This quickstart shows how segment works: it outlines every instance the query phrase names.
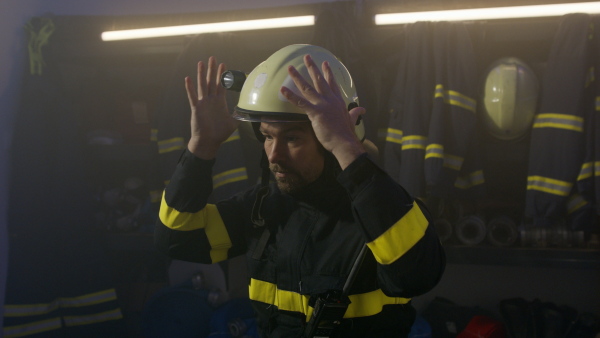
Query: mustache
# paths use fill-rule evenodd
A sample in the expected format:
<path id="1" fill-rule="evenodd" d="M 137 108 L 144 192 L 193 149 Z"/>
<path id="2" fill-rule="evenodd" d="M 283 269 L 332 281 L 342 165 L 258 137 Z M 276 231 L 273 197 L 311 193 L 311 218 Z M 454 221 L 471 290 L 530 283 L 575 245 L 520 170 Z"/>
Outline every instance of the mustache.
<path id="1" fill-rule="evenodd" d="M 280 172 L 296 174 L 296 171 L 292 169 L 285 167 L 282 166 L 278 164 L 270 164 L 269 167 L 270 170 L 274 173 Z"/>
<path id="2" fill-rule="evenodd" d="M 287 170 L 281 166 L 277 164 L 271 164 L 270 163 L 269 168 L 272 172 L 286 172 Z"/>

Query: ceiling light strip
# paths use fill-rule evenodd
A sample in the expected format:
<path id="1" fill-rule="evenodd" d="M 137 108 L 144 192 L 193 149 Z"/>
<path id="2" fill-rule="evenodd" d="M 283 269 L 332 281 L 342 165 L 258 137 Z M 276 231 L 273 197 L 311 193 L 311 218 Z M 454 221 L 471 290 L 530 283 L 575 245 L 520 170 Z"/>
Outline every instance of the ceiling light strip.
<path id="1" fill-rule="evenodd" d="M 559 16 L 571 13 L 600 13 L 600 2 L 583 2 L 581 3 L 553 4 L 543 5 L 518 6 L 487 8 L 417 12 L 378 14 L 375 15 L 375 21 L 376 25 L 388 25 L 410 23 L 421 21 L 461 21 L 486 20 L 516 18 L 543 17 Z"/>
<path id="2" fill-rule="evenodd" d="M 227 32 L 249 30 L 255 30 L 279 28 L 307 26 L 315 25 L 315 18 L 312 14 L 307 16 L 301 16 L 277 18 L 239 21 L 223 22 L 203 24 L 186 25 L 136 29 L 126 30 L 106 31 L 101 34 L 102 41 L 108 41 L 162 37 L 199 34 L 204 33 Z"/>

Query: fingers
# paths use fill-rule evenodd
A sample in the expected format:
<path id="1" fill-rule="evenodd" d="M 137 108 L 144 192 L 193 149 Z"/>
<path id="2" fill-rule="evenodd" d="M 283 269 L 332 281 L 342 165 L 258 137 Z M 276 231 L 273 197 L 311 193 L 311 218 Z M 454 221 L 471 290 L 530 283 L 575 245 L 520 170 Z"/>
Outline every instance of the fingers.
<path id="1" fill-rule="evenodd" d="M 287 100 L 291 103 L 302 109 L 307 109 L 311 104 L 309 101 L 302 97 L 296 94 L 291 90 L 288 88 L 284 86 L 282 86 L 280 90 L 280 91 Z"/>
<path id="2" fill-rule="evenodd" d="M 336 95 L 341 97 L 341 93 L 339 87 L 333 74 L 333 72 L 328 62 L 324 61 L 322 65 L 322 69 L 325 76 L 325 79 L 328 85 L 328 88 Z"/>
<path id="3" fill-rule="evenodd" d="M 288 73 L 296 86 L 300 91 L 304 97 L 310 100 L 314 100 L 318 98 L 318 94 L 315 90 L 298 71 L 294 66 L 288 66 Z M 294 96 L 298 96 L 295 93 Z"/>
<path id="4" fill-rule="evenodd" d="M 224 72 L 226 68 L 225 64 L 222 63 L 217 66 L 216 57 L 211 56 L 208 61 L 208 66 L 202 61 L 198 61 L 197 72 L 197 86 L 198 90 L 196 95 L 197 99 L 201 99 L 207 96 L 225 94 L 225 88 L 222 87 L 221 82 L 220 75 Z"/>
<path id="5" fill-rule="evenodd" d="M 307 100 L 314 103 L 320 100 L 323 96 L 327 96 L 332 91 L 328 88 L 328 84 L 324 79 L 316 64 L 309 55 L 304 55 L 304 63 L 309 74 L 309 76 L 312 81 L 312 86 L 295 67 L 291 66 L 288 67 L 288 73 L 296 86 Z"/>
<path id="6" fill-rule="evenodd" d="M 353 124 L 356 125 L 358 120 L 361 116 L 365 114 L 366 110 L 365 108 L 361 107 L 358 107 L 351 109 L 349 112 L 350 117 Z"/>
<path id="7" fill-rule="evenodd" d="M 304 63 L 312 81 L 312 85 L 292 66 L 288 66 L 288 73 L 294 82 L 296 86 L 307 100 L 314 104 L 323 98 L 332 95 L 341 99 L 342 97 L 339 87 L 336 81 L 331 68 L 328 62 L 324 61 L 321 66 L 322 73 L 310 55 L 304 55 Z"/>
<path id="8" fill-rule="evenodd" d="M 329 93 L 331 89 L 330 88 L 328 82 L 324 78 L 318 67 L 315 63 L 310 55 L 305 55 L 304 60 L 305 65 L 312 80 L 315 88 L 317 92 L 325 95 Z"/>
<path id="9" fill-rule="evenodd" d="M 206 68 L 204 62 L 200 61 L 199 63 L 198 61 L 197 72 L 197 86 L 198 90 L 197 94 L 197 98 L 200 99 L 207 95 L 208 91 L 207 90 L 206 77 L 205 72 L 206 74 Z"/>
<path id="10" fill-rule="evenodd" d="M 208 70 L 206 76 L 207 87 L 207 91 L 206 94 L 210 96 L 215 94 L 217 89 L 216 88 L 216 81 L 212 80 L 215 78 L 215 73 L 217 72 L 216 59 L 212 56 L 210 56 L 208 62 Z"/>

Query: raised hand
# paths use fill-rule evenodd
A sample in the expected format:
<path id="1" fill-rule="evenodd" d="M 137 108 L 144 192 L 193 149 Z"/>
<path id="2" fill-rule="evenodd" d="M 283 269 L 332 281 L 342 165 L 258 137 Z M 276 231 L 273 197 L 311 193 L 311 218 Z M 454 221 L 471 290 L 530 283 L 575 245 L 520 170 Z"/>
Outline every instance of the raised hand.
<path id="1" fill-rule="evenodd" d="M 308 116 L 318 139 L 325 149 L 333 153 L 343 169 L 366 150 L 363 146 L 353 130 L 357 119 L 366 111 L 361 106 L 348 111 L 328 62 L 322 62 L 322 73 L 309 55 L 305 55 L 304 61 L 312 81 L 312 85 L 292 66 L 288 67 L 288 72 L 302 96 L 296 94 L 290 89 L 286 87 L 281 87 L 281 92 L 289 102 L 304 110 Z"/>
<path id="2" fill-rule="evenodd" d="M 197 71 L 197 90 L 190 76 L 185 78 L 185 86 L 191 110 L 191 137 L 188 143 L 188 149 L 197 156 L 204 159 L 211 159 L 215 157 L 219 147 L 235 130 L 239 126 L 239 121 L 235 120 L 229 113 L 226 100 L 226 90 L 221 84 L 220 76 L 226 69 L 222 62 L 217 68 L 217 63 L 215 57 L 210 57 L 208 61 L 208 68 L 201 60 L 198 64 Z"/>

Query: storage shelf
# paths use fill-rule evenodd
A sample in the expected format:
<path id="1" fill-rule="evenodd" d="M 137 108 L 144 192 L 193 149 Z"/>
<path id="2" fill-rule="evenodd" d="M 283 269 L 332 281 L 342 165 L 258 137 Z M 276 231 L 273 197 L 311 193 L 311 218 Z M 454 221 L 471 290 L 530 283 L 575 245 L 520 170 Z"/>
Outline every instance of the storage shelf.
<path id="1" fill-rule="evenodd" d="M 517 247 L 501 248 L 496 247 L 447 245 L 445 247 L 448 263 L 453 264 L 469 264 L 511 266 L 540 267 L 562 268 L 585 269 L 600 269 L 600 250 L 596 249 L 556 248 L 521 248 Z"/>
<path id="2" fill-rule="evenodd" d="M 600 250 L 596 249 L 552 248 L 522 248 L 516 247 L 504 248 L 477 246 L 445 245 L 448 264 L 464 264 L 510 266 L 535 267 L 578 269 L 600 269 Z M 109 245 L 113 250 L 136 251 L 155 251 L 152 234 L 128 233 L 112 233 L 108 235 Z"/>

